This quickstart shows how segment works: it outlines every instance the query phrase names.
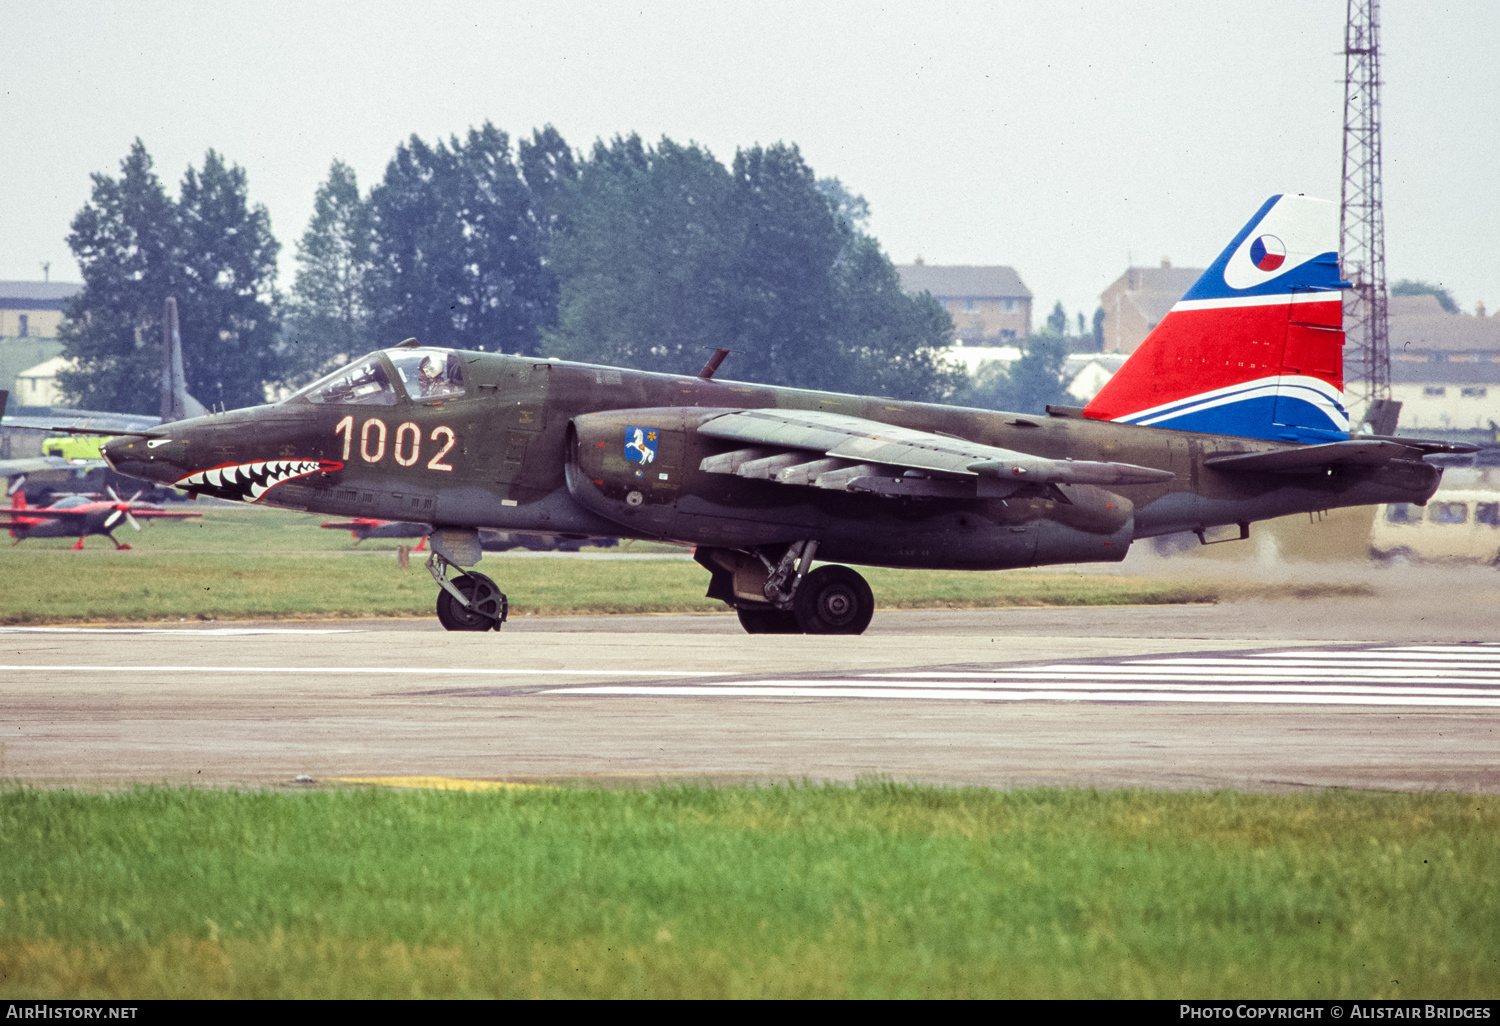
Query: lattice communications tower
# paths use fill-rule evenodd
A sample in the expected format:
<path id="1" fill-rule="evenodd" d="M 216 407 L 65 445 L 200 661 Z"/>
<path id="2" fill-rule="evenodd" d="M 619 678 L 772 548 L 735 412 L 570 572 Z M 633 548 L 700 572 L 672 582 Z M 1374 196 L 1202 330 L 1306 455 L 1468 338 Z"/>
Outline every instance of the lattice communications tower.
<path id="1" fill-rule="evenodd" d="M 1346 25 L 1341 238 L 1343 276 L 1355 286 L 1344 307 L 1347 337 L 1345 390 L 1351 406 L 1369 408 L 1378 400 L 1389 400 L 1391 394 L 1384 237 L 1379 59 L 1379 0 L 1348 0 Z"/>

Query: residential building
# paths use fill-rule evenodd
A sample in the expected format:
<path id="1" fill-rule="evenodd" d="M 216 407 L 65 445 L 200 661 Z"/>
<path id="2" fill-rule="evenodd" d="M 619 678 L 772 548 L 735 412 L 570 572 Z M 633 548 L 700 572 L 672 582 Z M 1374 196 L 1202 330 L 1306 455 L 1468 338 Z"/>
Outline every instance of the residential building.
<path id="1" fill-rule="evenodd" d="M 0 281 L 0 339 L 56 338 L 66 302 L 82 288 L 78 283 L 19 281 Z"/>
<path id="2" fill-rule="evenodd" d="M 1131 267 L 1101 294 L 1101 305 L 1105 313 L 1103 325 L 1104 352 L 1129 354 L 1134 351 L 1203 273 L 1203 268 L 1177 268 L 1172 266 L 1169 259 L 1163 258 L 1159 267 Z"/>
<path id="3" fill-rule="evenodd" d="M 16 379 L 20 373 L 59 356 L 63 352 L 58 330 L 66 302 L 81 289 L 80 284 L 25 281 L 0 281 L 0 388 L 12 392 L 10 403 L 13 407 L 28 402 L 20 397 Z"/>
<path id="4" fill-rule="evenodd" d="M 1014 268 L 1007 266 L 927 265 L 919 257 L 914 264 L 897 266 L 903 289 L 909 293 L 930 292 L 948 311 L 953 320 L 960 345 L 1001 345 L 1028 337 L 1031 320 L 1032 293 L 1022 282 Z"/>
<path id="5" fill-rule="evenodd" d="M 18 406 L 35 406 L 48 407 L 65 405 L 63 393 L 58 383 L 58 372 L 74 369 L 76 362 L 57 355 L 19 372 L 15 379 L 11 402 Z"/>
<path id="6" fill-rule="evenodd" d="M 1403 431 L 1491 431 L 1500 421 L 1500 316 L 1489 316 L 1481 303 L 1472 314 L 1447 314 L 1433 295 L 1389 297 L 1388 318 L 1391 359 L 1392 398 L 1403 403 L 1398 428 Z M 1346 376 L 1359 373 L 1357 367 L 1348 367 L 1346 350 Z"/>

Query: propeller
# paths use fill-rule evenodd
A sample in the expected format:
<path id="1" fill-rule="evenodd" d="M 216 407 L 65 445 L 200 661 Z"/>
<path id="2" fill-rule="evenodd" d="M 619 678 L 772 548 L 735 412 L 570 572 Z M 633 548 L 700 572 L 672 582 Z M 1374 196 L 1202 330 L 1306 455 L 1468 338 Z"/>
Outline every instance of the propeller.
<path id="1" fill-rule="evenodd" d="M 106 490 L 116 505 L 115 509 L 105 520 L 103 526 L 107 529 L 113 526 L 123 517 L 130 526 L 137 531 L 142 530 L 141 526 L 131 514 L 129 507 L 143 494 L 143 489 L 139 490 L 128 500 L 121 499 L 113 486 L 109 485 Z"/>

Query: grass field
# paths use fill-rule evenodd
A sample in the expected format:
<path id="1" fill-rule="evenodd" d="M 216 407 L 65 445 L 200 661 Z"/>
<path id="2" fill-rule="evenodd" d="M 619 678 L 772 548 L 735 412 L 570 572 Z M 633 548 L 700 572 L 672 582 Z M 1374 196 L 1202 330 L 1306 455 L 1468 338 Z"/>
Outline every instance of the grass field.
<path id="1" fill-rule="evenodd" d="M 1500 991 L 1500 800 L 1490 797 L 1353 793 L 1262 795 L 1041 790 L 1004 792 L 869 784 L 858 786 L 635 790 L 545 789 L 482 793 L 345 789 L 301 793 L 147 789 L 111 794 L 11 789 L 0 793 L 0 996 L 15 997 L 653 996 L 1495 997 Z"/>
<path id="2" fill-rule="evenodd" d="M 104 538 L 90 538 L 84 552 L 69 551 L 67 539 L 35 539 L 0 551 L 0 580 L 26 582 L 26 587 L 0 589 L 0 624 L 280 617 L 432 616 L 435 588 L 417 553 L 406 570 L 396 566 L 397 541 L 368 541 L 353 549 L 348 533 L 318 529 L 319 518 L 273 510 L 209 506 L 202 521 L 154 524 L 139 533 L 124 529 L 117 533 L 135 548 L 117 553 Z M 873 569 L 866 572 L 879 605 L 886 608 L 981 608 L 1036 605 L 1092 605 L 1209 602 L 1238 597 L 1295 597 L 1369 593 L 1368 585 L 1345 583 L 1317 585 L 1255 581 L 1226 573 L 1217 578 L 1163 578 L 1070 570 L 1029 572 L 900 571 Z M 510 596 L 513 615 L 583 613 L 722 612 L 723 604 L 704 598 L 708 574 L 688 559 L 594 560 L 572 558 L 510 558 L 491 556 L 481 566 Z M 678 550 L 634 542 L 630 552 L 662 554 Z"/>

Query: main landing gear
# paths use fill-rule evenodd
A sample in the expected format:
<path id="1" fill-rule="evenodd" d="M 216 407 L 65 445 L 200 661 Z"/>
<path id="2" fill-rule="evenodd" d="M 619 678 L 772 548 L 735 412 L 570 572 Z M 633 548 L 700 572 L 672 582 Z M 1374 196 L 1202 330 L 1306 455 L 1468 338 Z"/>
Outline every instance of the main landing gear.
<path id="1" fill-rule="evenodd" d="M 816 540 L 793 543 L 779 554 L 756 550 L 698 549 L 694 557 L 712 573 L 708 595 L 734 607 L 743 629 L 752 634 L 861 634 L 871 621 L 874 608 L 873 592 L 862 576 L 847 566 L 827 565 L 808 572 L 817 547 Z"/>
<path id="2" fill-rule="evenodd" d="M 450 580 L 447 576 L 448 567 L 458 567 L 434 551 L 425 565 L 439 586 L 436 608 L 438 619 L 448 631 L 478 631 L 499 630 L 508 616 L 508 600 L 492 579 L 473 570 L 461 572 Z"/>

